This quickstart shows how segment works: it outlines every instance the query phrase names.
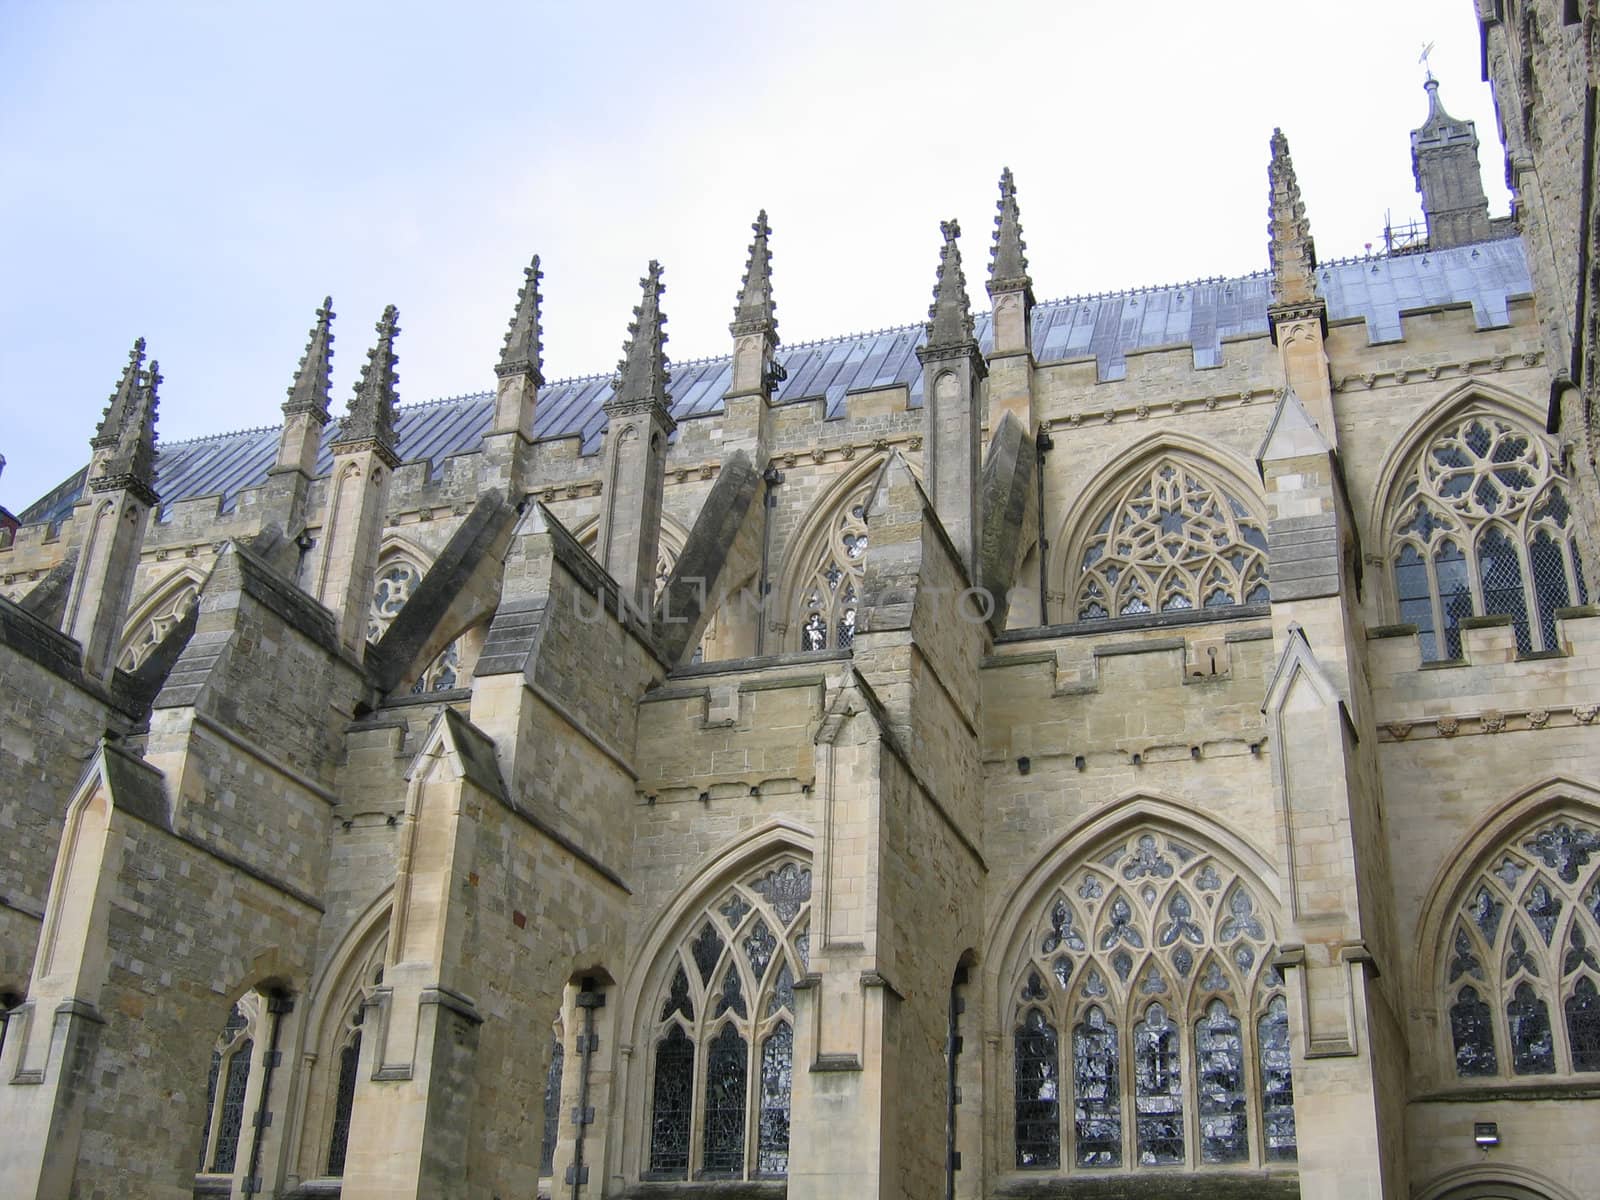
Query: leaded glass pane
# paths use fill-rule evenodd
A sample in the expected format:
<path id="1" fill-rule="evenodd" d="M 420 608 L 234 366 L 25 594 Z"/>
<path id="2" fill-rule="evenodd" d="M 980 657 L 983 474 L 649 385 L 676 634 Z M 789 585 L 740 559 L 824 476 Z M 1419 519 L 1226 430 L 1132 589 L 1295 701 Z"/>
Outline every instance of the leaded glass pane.
<path id="1" fill-rule="evenodd" d="M 752 979 L 758 983 L 763 978 L 777 946 L 777 940 L 764 921 L 758 917 L 743 942 L 743 947 L 752 972 Z"/>
<path id="2" fill-rule="evenodd" d="M 1145 1019 L 1135 1026 L 1133 1043 L 1137 1150 L 1139 1163 L 1144 1166 L 1181 1164 L 1184 1160 L 1184 1139 L 1179 1031 L 1161 1004 L 1153 1002 L 1146 1011 Z"/>
<path id="3" fill-rule="evenodd" d="M 1461 657 L 1460 622 L 1473 614 L 1469 567 L 1464 552 L 1456 542 L 1447 539 L 1440 543 L 1434 554 L 1433 563 L 1440 594 L 1444 628 L 1444 650 L 1446 659 L 1457 659 Z"/>
<path id="4" fill-rule="evenodd" d="M 724 942 L 709 919 L 704 925 L 700 934 L 691 945 L 691 952 L 704 984 L 708 982 L 724 948 Z"/>
<path id="5" fill-rule="evenodd" d="M 228 1060 L 211 1170 L 216 1173 L 231 1173 L 235 1167 L 244 1113 L 245 1095 L 248 1083 L 253 1042 L 247 1038 L 241 1042 Z"/>
<path id="6" fill-rule="evenodd" d="M 795 618 L 801 632 L 801 650 L 849 649 L 855 633 L 860 586 L 864 579 L 864 556 L 870 540 L 866 523 L 866 507 L 873 484 L 870 480 L 848 498 L 826 526 L 819 544 L 806 552 L 811 556 L 811 573 L 799 591 L 799 610 Z"/>
<path id="7" fill-rule="evenodd" d="M 1541 879 L 1535 882 L 1524 898 L 1523 906 L 1546 945 L 1550 944 L 1563 904 L 1561 897 L 1554 893 L 1546 881 Z"/>
<path id="8" fill-rule="evenodd" d="M 679 1026 L 673 1026 L 657 1044 L 653 1097 L 650 1171 L 655 1174 L 681 1178 L 687 1174 L 689 1158 L 689 1134 L 692 1106 L 694 1063 L 694 1046 Z"/>
<path id="9" fill-rule="evenodd" d="M 1507 1007 L 1511 1043 L 1513 1071 L 1517 1074 L 1547 1074 L 1555 1071 L 1552 1031 L 1546 1003 L 1526 981 L 1518 985 Z"/>
<path id="10" fill-rule="evenodd" d="M 547 1073 L 543 1105 L 543 1133 L 541 1145 L 540 1175 L 547 1177 L 552 1174 L 556 1144 L 558 1139 L 562 1078 L 564 1062 L 564 1048 L 559 1038 L 553 1037 L 551 1042 L 550 1063 Z"/>
<path id="11" fill-rule="evenodd" d="M 1477 550 L 1485 613 L 1489 615 L 1508 615 L 1512 617 L 1519 651 L 1526 653 L 1532 649 L 1519 549 L 1499 526 L 1490 526 L 1479 539 Z"/>
<path id="12" fill-rule="evenodd" d="M 794 863 L 786 863 L 781 867 L 768 873 L 750 884 L 764 898 L 786 927 L 792 923 L 805 903 L 811 899 L 812 875 L 810 869 Z"/>
<path id="13" fill-rule="evenodd" d="M 1088 1008 L 1084 1021 L 1073 1030 L 1074 1125 L 1077 1166 L 1104 1167 L 1121 1165 L 1122 1157 L 1120 1107 L 1121 1089 L 1116 1025 L 1108 1022 L 1099 1006 Z"/>
<path id="14" fill-rule="evenodd" d="M 1555 871 L 1562 882 L 1569 884 L 1577 882 L 1579 871 L 1589 863 L 1591 855 L 1600 850 L 1600 837 L 1594 830 L 1562 821 L 1540 830 L 1530 839 L 1523 843 L 1525 848 L 1539 857 L 1546 867 Z"/>
<path id="15" fill-rule="evenodd" d="M 707 1177 L 735 1177 L 743 1174 L 748 1071 L 746 1041 L 732 1024 L 727 1024 L 711 1042 L 708 1050 L 702 1171 Z"/>
<path id="16" fill-rule="evenodd" d="M 794 980 L 787 962 L 781 962 L 768 1003 L 767 1016 L 775 1015 L 781 1010 L 786 1009 L 792 1013 L 795 1007 Z"/>
<path id="17" fill-rule="evenodd" d="M 1464 1077 L 1490 1076 L 1498 1072 L 1491 1012 L 1474 987 L 1466 986 L 1460 990 L 1449 1014 L 1457 1075 Z"/>
<path id="18" fill-rule="evenodd" d="M 340 1052 L 338 1080 L 326 1173 L 330 1176 L 341 1177 L 345 1166 L 358 1070 L 361 1041 L 359 1030 Z M 551 1136 L 550 1115 L 547 1096 L 546 1119 L 546 1137 Z"/>
<path id="19" fill-rule="evenodd" d="M 1431 587 L 1426 562 L 1415 546 L 1407 544 L 1403 546 L 1396 558 L 1394 570 L 1400 622 L 1417 626 L 1423 661 L 1431 661 L 1437 657 Z"/>
<path id="20" fill-rule="evenodd" d="M 1552 649 L 1557 647 L 1555 620 L 1556 611 L 1570 604 L 1565 560 L 1560 543 L 1545 530 L 1540 530 L 1529 545 L 1529 558 L 1537 608 L 1540 645 L 1541 649 Z"/>
<path id="21" fill-rule="evenodd" d="M 715 1006 L 713 1016 L 720 1016 L 730 1010 L 742 1018 L 748 1015 L 742 988 L 741 978 L 736 965 L 731 963 L 724 977 L 722 989 Z"/>
<path id="22" fill-rule="evenodd" d="M 1057 1032 L 1038 1008 L 1030 1008 L 1014 1035 L 1015 1065 L 1015 1137 L 1017 1166 L 1021 1168 L 1057 1167 L 1060 1162 L 1059 1068 Z"/>
<path id="23" fill-rule="evenodd" d="M 1485 885 L 1480 885 L 1468 907 L 1469 913 L 1482 934 L 1487 944 L 1492 947 L 1495 942 L 1504 906 Z"/>
<path id="24" fill-rule="evenodd" d="M 220 1051 L 214 1050 L 211 1059 L 208 1078 L 206 1108 L 199 1155 L 196 1171 L 205 1171 L 205 1158 L 210 1145 L 210 1135 L 216 1098 L 216 1091 L 219 1079 L 222 1059 Z"/>
<path id="25" fill-rule="evenodd" d="M 1297 1148 L 1292 1079 L 1292 1054 L 1285 998 L 1275 995 L 1258 1022 L 1259 1065 L 1263 1112 L 1263 1138 L 1265 1157 L 1268 1162 L 1296 1160 Z"/>
<path id="26" fill-rule="evenodd" d="M 1213 1000 L 1196 1026 L 1197 1092 L 1199 1111 L 1201 1160 L 1206 1163 L 1233 1163 L 1248 1159 L 1247 1122 L 1242 1031 L 1240 1023 L 1221 1000 Z"/>
<path id="27" fill-rule="evenodd" d="M 1580 979 L 1565 1004 L 1568 1039 L 1572 1057 L 1572 1070 L 1577 1071 L 1600 1071 L 1600 997 L 1592 980 L 1586 977 Z"/>
<path id="28" fill-rule="evenodd" d="M 761 1095 L 758 1129 L 757 1174 L 764 1176 L 786 1176 L 790 1130 L 790 1103 L 792 1084 L 793 1033 L 788 1023 L 780 1023 L 763 1042 L 761 1073 Z"/>
<path id="29" fill-rule="evenodd" d="M 678 965 L 671 982 L 668 996 L 661 1009 L 661 1019 L 664 1021 L 676 1014 L 681 1014 L 685 1019 L 693 1020 L 694 1014 L 689 992 L 689 982 L 683 967 Z"/>

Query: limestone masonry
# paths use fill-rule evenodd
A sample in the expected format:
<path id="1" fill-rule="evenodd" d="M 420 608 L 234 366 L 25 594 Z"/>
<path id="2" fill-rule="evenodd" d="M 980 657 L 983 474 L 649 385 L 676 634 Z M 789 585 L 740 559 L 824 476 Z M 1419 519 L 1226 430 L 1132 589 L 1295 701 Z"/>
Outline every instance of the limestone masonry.
<path id="1" fill-rule="evenodd" d="M 724 358 L 675 366 L 666 351 L 671 272 L 649 263 L 616 374 L 551 383 L 542 376 L 540 260 L 525 268 L 490 393 L 400 407 L 403 314 L 382 313 L 346 414 L 332 412 L 333 300 L 318 308 L 277 429 L 158 443 L 159 365 L 135 342 L 79 473 L 0 528 L 0 1195 L 41 1200 L 250 1196 L 414 1199 L 1292 1197 L 1314 1200 L 1580 1200 L 1594 1195 L 1600 1088 L 1600 436 L 1596 91 L 1600 22 L 1593 0 L 1477 0 L 1516 207 L 1490 218 L 1476 134 L 1428 79 L 1409 144 L 1428 231 L 1418 244 L 1339 262 L 1318 260 L 1285 135 L 1263 136 L 1268 235 L 1261 274 L 1057 301 L 1035 299 L 1017 180 L 1004 171 L 986 273 L 954 220 L 930 233 L 927 323 L 789 347 L 778 336 L 782 235 L 758 215 Z"/>

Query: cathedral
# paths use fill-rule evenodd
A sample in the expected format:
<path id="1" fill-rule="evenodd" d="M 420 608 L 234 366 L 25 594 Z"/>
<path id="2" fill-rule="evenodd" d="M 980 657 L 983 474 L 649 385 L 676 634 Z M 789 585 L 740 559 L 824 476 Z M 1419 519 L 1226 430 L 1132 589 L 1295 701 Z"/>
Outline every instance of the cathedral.
<path id="1" fill-rule="evenodd" d="M 0 528 L 0 1191 L 19 1200 L 223 1197 L 467 1200 L 640 1198 L 1574 1200 L 1593 1197 L 1600 1077 L 1600 218 L 1595 206 L 1598 17 L 1592 0 L 1476 0 L 1515 206 L 1490 217 L 1476 132 L 1427 79 L 1409 146 L 1427 234 L 1354 258 L 1318 259 L 1286 136 L 1263 137 L 1264 268 L 1255 274 L 1054 300 L 1035 298 L 1018 179 L 1003 171 L 992 237 L 929 229 L 927 321 L 792 346 L 779 338 L 782 232 L 757 215 L 724 357 L 670 362 L 663 267 L 647 265 L 617 371 L 555 382 L 542 377 L 540 260 L 525 267 L 489 392 L 400 405 L 401 314 L 381 313 L 347 408 L 330 396 L 334 303 L 318 307 L 276 428 L 160 442 L 157 349 L 135 341 L 79 471 Z"/>

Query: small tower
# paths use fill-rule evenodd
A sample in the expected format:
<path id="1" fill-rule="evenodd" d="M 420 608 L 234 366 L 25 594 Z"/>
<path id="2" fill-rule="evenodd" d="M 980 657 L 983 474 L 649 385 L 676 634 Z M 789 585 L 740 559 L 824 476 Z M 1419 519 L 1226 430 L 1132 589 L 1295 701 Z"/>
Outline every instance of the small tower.
<path id="1" fill-rule="evenodd" d="M 989 372 L 989 408 L 987 426 L 992 433 L 1006 411 L 1012 412 L 1030 435 L 1035 431 L 1032 392 L 1031 314 L 1035 302 L 1022 233 L 1016 188 L 1009 166 L 1002 171 L 987 290 L 992 304 L 993 345 L 987 364 Z"/>
<path id="2" fill-rule="evenodd" d="M 334 462 L 328 488 L 315 596 L 336 615 L 342 644 L 359 658 L 364 653 L 373 585 L 392 471 L 399 463 L 394 426 L 398 382 L 394 341 L 399 332 L 397 308 L 390 304 L 376 326 L 377 338 L 333 445 Z"/>
<path id="3" fill-rule="evenodd" d="M 1459 120 L 1445 112 L 1439 98 L 1439 82 L 1430 73 L 1425 83 L 1430 108 L 1424 124 L 1411 132 L 1413 170 L 1427 225 L 1429 248 L 1435 250 L 1486 240 L 1490 235 L 1488 201 L 1483 187 L 1474 122 Z"/>
<path id="4" fill-rule="evenodd" d="M 786 377 L 775 356 L 779 343 L 772 287 L 769 220 L 763 208 L 751 228 L 754 233 L 730 331 L 734 339 L 731 382 L 725 396 L 723 455 L 742 449 L 749 453 L 758 469 L 765 464 L 771 405 L 776 384 Z"/>
<path id="5" fill-rule="evenodd" d="M 642 282 L 642 304 L 635 308 L 612 396 L 604 405 L 609 424 L 606 438 L 598 558 L 641 614 L 650 612 L 658 559 L 668 437 L 676 427 L 669 410 L 669 371 L 664 345 L 667 339 L 660 298 L 664 290 L 661 265 L 653 259 Z"/>
<path id="6" fill-rule="evenodd" d="M 926 489 L 945 529 L 960 554 L 969 574 L 975 574 L 980 444 L 979 388 L 987 370 L 976 340 L 957 239 L 961 231 L 955 219 L 940 223 L 944 243 L 924 343 L 916 350 L 923 367 Z"/>
<path id="7" fill-rule="evenodd" d="M 1316 254 L 1287 139 L 1280 129 L 1275 129 L 1270 143 L 1268 251 L 1272 274 L 1272 301 L 1267 311 L 1272 340 L 1278 347 L 1287 390 L 1296 392 L 1331 448 L 1338 443 L 1325 342 L 1327 325 L 1326 304 L 1316 293 Z"/>
<path id="8" fill-rule="evenodd" d="M 78 517 L 82 531 L 77 564 L 65 610 L 62 629 L 79 642 L 85 675 L 108 682 L 112 676 L 150 511 L 157 505 L 155 458 L 159 365 L 152 360 L 148 374 L 141 369 L 146 351 L 143 337 L 135 341 L 128 363 L 91 442 L 92 455 L 87 498 L 79 504 Z"/>
<path id="9" fill-rule="evenodd" d="M 495 372 L 497 377 L 493 423 L 483 439 L 483 489 L 502 488 L 514 503 L 528 492 L 534 422 L 539 389 L 543 386 L 542 365 L 541 292 L 538 284 L 543 277 L 538 254 L 526 269 Z"/>
<path id="10" fill-rule="evenodd" d="M 332 343 L 331 321 L 334 317 L 330 297 L 325 297 L 309 334 L 307 345 L 282 408 L 284 421 L 275 465 L 269 470 L 268 493 L 272 514 L 291 538 L 298 535 L 305 527 L 305 506 L 310 483 L 314 479 L 322 431 L 330 419 Z"/>

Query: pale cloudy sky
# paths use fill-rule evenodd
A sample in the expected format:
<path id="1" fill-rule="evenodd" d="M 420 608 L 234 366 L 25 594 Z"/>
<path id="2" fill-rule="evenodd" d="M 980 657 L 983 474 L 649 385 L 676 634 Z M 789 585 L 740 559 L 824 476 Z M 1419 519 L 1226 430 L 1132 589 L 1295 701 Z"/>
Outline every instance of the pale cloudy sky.
<path id="1" fill-rule="evenodd" d="M 671 357 L 721 355 L 755 210 L 770 210 L 781 335 L 791 342 L 921 320 L 935 275 L 939 219 L 959 216 L 975 303 L 982 295 L 999 169 L 1016 171 L 1036 293 L 1045 298 L 1264 268 L 1268 137 L 1279 124 L 1289 137 L 1321 258 L 1360 254 L 1385 224 L 1418 216 L 1406 134 L 1427 112 L 1418 51 L 1429 40 L 1447 108 L 1477 122 L 1492 212 L 1510 205 L 1470 0 L 1337 0 L 1333 3 L 1054 0 L 1044 3 L 841 0 L 581 4 L 291 0 L 252 4 L 0 1 L 0 454 L 0 503 L 17 512 L 87 460 L 87 443 L 135 336 L 145 335 L 165 374 L 159 430 L 166 440 L 274 423 L 321 297 L 333 293 L 336 319 L 335 410 L 342 413 L 385 302 L 401 308 L 401 400 L 409 402 L 487 389 L 525 260 L 543 254 L 547 379 L 612 369 L 648 258 L 665 263 Z"/>

